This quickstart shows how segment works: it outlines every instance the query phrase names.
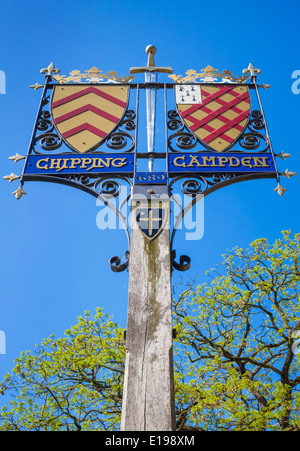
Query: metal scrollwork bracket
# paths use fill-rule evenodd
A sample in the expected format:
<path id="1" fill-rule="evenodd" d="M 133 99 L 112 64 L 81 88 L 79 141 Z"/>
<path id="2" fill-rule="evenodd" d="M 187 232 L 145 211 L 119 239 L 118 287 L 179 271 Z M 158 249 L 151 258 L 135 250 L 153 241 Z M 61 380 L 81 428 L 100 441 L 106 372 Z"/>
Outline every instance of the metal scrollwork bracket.
<path id="1" fill-rule="evenodd" d="M 181 255 L 179 261 L 179 263 L 175 261 L 176 256 L 176 252 L 174 249 L 171 254 L 171 263 L 172 267 L 179 271 L 186 271 L 190 269 L 191 263 L 191 259 L 189 256 L 185 255 Z"/>
<path id="2" fill-rule="evenodd" d="M 117 256 L 113 257 L 109 260 L 110 267 L 113 272 L 122 272 L 127 269 L 129 265 L 129 262 L 130 252 L 126 250 L 125 255 L 126 260 L 122 265 L 120 257 Z"/>

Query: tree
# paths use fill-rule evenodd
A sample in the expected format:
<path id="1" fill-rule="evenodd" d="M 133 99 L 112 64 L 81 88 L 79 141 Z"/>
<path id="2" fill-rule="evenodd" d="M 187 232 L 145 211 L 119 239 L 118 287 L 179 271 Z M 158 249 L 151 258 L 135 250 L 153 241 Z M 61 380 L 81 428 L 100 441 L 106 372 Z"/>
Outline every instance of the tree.
<path id="1" fill-rule="evenodd" d="M 202 284 L 195 289 L 190 287 L 180 295 L 174 306 L 180 340 L 184 348 L 184 355 L 188 357 L 188 362 L 183 358 L 181 375 L 177 384 L 177 398 L 180 402 L 178 422 L 182 417 L 182 424 L 206 430 L 245 431 L 273 430 L 278 431 L 300 431 L 300 398 L 299 394 L 300 382 L 300 361 L 295 352 L 294 339 L 296 331 L 300 330 L 300 311 L 299 292 L 300 271 L 299 266 L 300 234 L 292 237 L 290 232 L 283 232 L 283 237 L 270 246 L 266 239 L 259 239 L 252 243 L 247 251 L 236 248 L 225 257 L 224 263 L 225 275 L 219 274 L 215 277 L 210 285 Z"/>
<path id="2" fill-rule="evenodd" d="M 236 247 L 224 257 L 224 261 L 218 270 L 208 273 L 214 276 L 211 283 L 203 283 L 197 286 L 193 283 L 187 284 L 182 292 L 182 284 L 176 287 L 174 297 L 174 325 L 177 331 L 177 338 L 174 343 L 177 430 L 271 431 L 300 431 L 300 362 L 295 340 L 300 329 L 299 298 L 300 269 L 299 264 L 300 234 L 292 236 L 291 232 L 283 232 L 282 237 L 271 246 L 265 238 L 254 241 L 246 251 Z M 88 312 L 61 338 L 50 337 L 37 347 L 34 353 L 24 353 L 17 360 L 12 374 L 6 376 L 0 387 L 2 394 L 15 393 L 16 399 L 3 409 L 0 418 L 0 430 L 31 430 L 41 431 L 76 430 L 118 430 L 120 421 L 125 350 L 123 330 L 98 308 L 94 317 Z"/>
<path id="3" fill-rule="evenodd" d="M 103 313 L 102 309 L 97 309 L 94 318 L 89 312 L 85 312 L 84 316 L 78 318 L 78 323 L 65 333 L 65 337 L 56 339 L 52 336 L 44 340 L 41 344 L 36 346 L 35 353 L 25 352 L 16 361 L 16 365 L 12 373 L 6 376 L 0 388 L 3 395 L 8 391 L 17 395 L 17 399 L 10 402 L 10 408 L 3 407 L 0 418 L 0 430 L 15 431 L 50 431 L 113 430 L 117 428 L 120 419 L 125 353 L 123 335 L 123 329 L 113 322 L 109 316 Z"/>

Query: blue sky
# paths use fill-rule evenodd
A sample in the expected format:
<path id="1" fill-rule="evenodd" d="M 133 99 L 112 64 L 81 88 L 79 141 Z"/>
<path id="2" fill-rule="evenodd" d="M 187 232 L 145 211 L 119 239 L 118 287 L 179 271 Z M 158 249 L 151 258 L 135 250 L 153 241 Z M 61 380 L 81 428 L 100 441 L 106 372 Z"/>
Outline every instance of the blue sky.
<path id="1" fill-rule="evenodd" d="M 22 163 L 15 164 L 8 160 L 10 155 L 26 154 L 40 98 L 41 91 L 32 91 L 28 86 L 43 81 L 40 69 L 48 66 L 52 60 L 64 75 L 75 69 L 86 70 L 95 65 L 104 72 L 115 70 L 121 75 L 128 75 L 130 66 L 144 66 L 147 62 L 145 46 L 153 43 L 157 48 L 156 65 L 171 66 L 175 74 L 184 74 L 189 69 L 199 70 L 210 65 L 220 70 L 228 69 L 238 76 L 251 63 L 263 71 L 258 80 L 272 85 L 272 89 L 262 92 L 262 99 L 275 153 L 284 151 L 293 155 L 287 160 L 278 160 L 279 171 L 288 169 L 299 173 L 300 156 L 299 127 L 300 96 L 292 93 L 292 72 L 300 69 L 299 28 L 299 1 L 246 3 L 215 0 L 214 2 L 142 1 L 57 1 L 47 2 L 9 0 L 0 5 L 0 69 L 6 74 L 6 95 L 0 94 L 1 174 L 22 173 Z M 128 272 L 117 274 L 111 272 L 108 263 L 109 258 L 116 255 L 123 256 L 127 246 L 125 233 L 119 230 L 100 231 L 95 224 L 99 209 L 94 198 L 78 190 L 53 184 L 26 182 L 24 189 L 28 194 L 18 201 L 10 194 L 18 188 L 18 181 L 11 184 L 1 179 L 0 195 L 2 208 L 1 237 L 0 330 L 6 334 L 6 355 L 0 355 L 0 378 L 12 368 L 14 358 L 51 334 L 59 336 L 76 322 L 76 318 L 86 310 L 93 312 L 99 305 L 126 327 Z M 236 245 L 244 247 L 257 238 L 266 236 L 271 242 L 280 236 L 281 230 L 290 229 L 295 233 L 299 233 L 299 176 L 289 180 L 282 177 L 282 185 L 288 190 L 282 198 L 274 190 L 277 181 L 271 179 L 236 184 L 213 193 L 205 199 L 204 237 L 198 241 L 185 241 L 180 233 L 175 244 L 177 254 L 186 253 L 192 258 L 192 268 L 183 275 L 185 281 L 198 273 L 198 282 L 206 281 L 205 271 L 221 262 L 221 254 Z M 174 272 L 173 283 L 178 282 L 183 274 Z"/>

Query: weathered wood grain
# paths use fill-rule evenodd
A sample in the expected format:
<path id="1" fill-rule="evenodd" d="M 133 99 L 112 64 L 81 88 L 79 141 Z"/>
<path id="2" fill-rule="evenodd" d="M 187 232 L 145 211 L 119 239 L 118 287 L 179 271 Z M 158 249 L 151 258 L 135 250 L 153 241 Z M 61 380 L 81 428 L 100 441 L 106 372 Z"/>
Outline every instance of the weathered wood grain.
<path id="1" fill-rule="evenodd" d="M 170 254 L 169 223 L 157 238 L 152 241 L 148 240 L 135 225 L 133 220 L 130 253 L 128 317 L 127 322 L 125 378 L 124 386 L 121 431 L 171 431 L 175 429 L 173 373 L 172 314 L 171 297 L 171 275 Z"/>

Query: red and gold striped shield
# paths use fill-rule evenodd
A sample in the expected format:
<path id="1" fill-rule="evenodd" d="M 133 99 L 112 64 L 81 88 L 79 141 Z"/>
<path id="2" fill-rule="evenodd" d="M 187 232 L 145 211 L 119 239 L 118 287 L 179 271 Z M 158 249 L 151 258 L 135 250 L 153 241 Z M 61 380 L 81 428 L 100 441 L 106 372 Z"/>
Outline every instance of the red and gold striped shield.
<path id="1" fill-rule="evenodd" d="M 101 85 L 67 86 L 56 85 L 54 89 L 52 100 L 52 113 L 55 124 L 58 131 L 69 145 L 78 151 L 83 153 L 99 146 L 100 144 L 116 126 L 122 118 L 126 110 L 128 102 L 128 86 L 110 85 L 105 86 Z"/>
<path id="2" fill-rule="evenodd" d="M 247 86 L 232 84 L 203 84 L 199 85 L 179 85 L 175 86 L 176 103 L 178 111 L 183 120 L 187 126 L 205 146 L 214 150 L 221 152 L 232 146 L 236 141 L 245 129 L 247 124 L 250 113 L 250 98 Z"/>

